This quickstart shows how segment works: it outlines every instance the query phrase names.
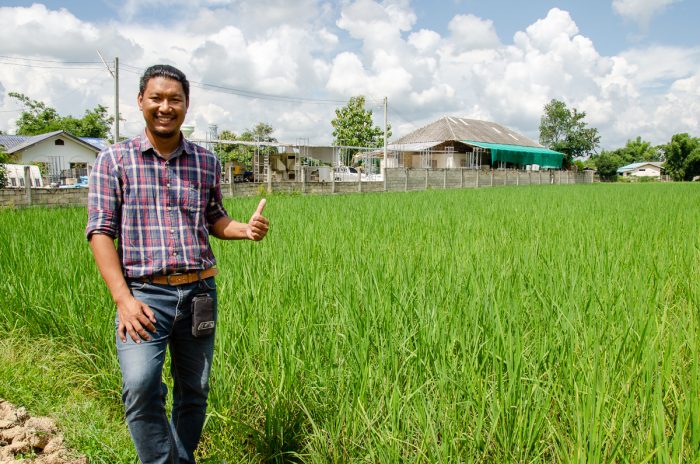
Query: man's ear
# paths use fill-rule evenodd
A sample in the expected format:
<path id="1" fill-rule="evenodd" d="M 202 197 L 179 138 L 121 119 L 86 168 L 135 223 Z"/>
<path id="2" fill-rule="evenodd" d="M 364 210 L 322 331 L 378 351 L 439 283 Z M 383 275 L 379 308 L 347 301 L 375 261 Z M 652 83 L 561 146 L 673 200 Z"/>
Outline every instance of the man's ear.
<path id="1" fill-rule="evenodd" d="M 141 94 L 140 93 L 137 97 L 137 103 L 140 111 L 142 111 L 142 107 L 143 95 Z"/>

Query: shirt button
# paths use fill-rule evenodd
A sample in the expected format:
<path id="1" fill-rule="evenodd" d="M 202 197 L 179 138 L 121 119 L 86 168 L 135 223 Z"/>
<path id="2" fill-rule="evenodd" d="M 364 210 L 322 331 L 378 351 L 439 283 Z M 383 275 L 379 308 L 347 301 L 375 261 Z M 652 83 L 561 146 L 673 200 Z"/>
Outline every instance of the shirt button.
<path id="1" fill-rule="evenodd" d="M 175 230 L 174 229 L 170 229 L 170 233 L 173 234 L 175 233 Z"/>
<path id="2" fill-rule="evenodd" d="M 171 184 L 169 183 L 168 182 L 166 186 L 169 188 L 170 188 Z"/>
<path id="3" fill-rule="evenodd" d="M 174 253 L 173 251 L 173 256 L 177 256 L 178 254 L 178 253 L 176 250 Z"/>

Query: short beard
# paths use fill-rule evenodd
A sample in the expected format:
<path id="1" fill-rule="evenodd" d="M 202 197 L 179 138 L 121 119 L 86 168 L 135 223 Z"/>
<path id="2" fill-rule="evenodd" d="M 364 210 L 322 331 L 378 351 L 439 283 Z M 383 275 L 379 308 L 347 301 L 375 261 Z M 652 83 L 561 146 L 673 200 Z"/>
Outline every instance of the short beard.
<path id="1" fill-rule="evenodd" d="M 167 131 L 151 130 L 152 135 L 162 139 L 168 139 L 176 136 L 180 134 L 180 128 L 178 128 L 172 131 Z"/>

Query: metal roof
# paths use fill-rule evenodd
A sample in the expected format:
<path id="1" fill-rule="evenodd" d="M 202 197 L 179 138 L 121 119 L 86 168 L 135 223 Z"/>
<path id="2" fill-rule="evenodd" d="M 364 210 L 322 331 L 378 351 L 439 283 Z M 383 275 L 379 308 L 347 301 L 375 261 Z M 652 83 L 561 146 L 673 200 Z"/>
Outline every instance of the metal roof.
<path id="1" fill-rule="evenodd" d="M 24 142 L 30 136 L 14 135 L 10 135 L 0 134 L 0 143 L 6 150 L 10 150 L 15 146 L 20 144 Z"/>
<path id="2" fill-rule="evenodd" d="M 445 116 L 431 123 L 394 141 L 391 145 L 405 145 L 415 143 L 454 141 L 470 140 L 480 142 L 514 145 L 530 147 L 543 148 L 540 144 L 506 127 L 493 122 L 449 116 Z"/>
<path id="3" fill-rule="evenodd" d="M 7 153 L 10 154 L 23 150 L 36 144 L 56 136 L 62 136 L 73 140 L 78 143 L 86 146 L 96 151 L 101 151 L 102 147 L 90 141 L 102 140 L 103 139 L 85 138 L 76 137 L 69 133 L 62 130 L 60 130 L 33 136 L 0 136 L 1 137 L 10 137 L 8 140 L 15 143 L 10 147 L 6 146 Z M 0 137 L 0 144 L 4 144 Z M 23 140 L 19 141 L 21 137 Z"/>

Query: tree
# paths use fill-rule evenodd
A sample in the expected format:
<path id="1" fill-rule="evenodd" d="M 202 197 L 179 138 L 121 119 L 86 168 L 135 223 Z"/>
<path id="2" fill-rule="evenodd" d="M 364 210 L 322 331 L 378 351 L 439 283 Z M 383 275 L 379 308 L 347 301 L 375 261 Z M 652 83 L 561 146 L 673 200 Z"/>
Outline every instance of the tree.
<path id="1" fill-rule="evenodd" d="M 617 169 L 626 164 L 617 152 L 618 151 L 611 151 L 603 150 L 600 154 L 590 158 L 595 161 L 595 166 L 599 176 L 604 180 L 613 181 L 617 180 L 618 175 L 617 173 Z"/>
<path id="2" fill-rule="evenodd" d="M 217 144 L 214 150 L 216 154 L 219 158 L 222 166 L 225 166 L 227 162 L 234 160 L 232 155 L 236 149 L 236 145 L 230 144 Z M 227 130 L 223 130 L 218 136 L 218 140 L 237 140 L 237 135 L 233 131 Z"/>
<path id="3" fill-rule="evenodd" d="M 59 130 L 64 130 L 78 137 L 85 137 L 108 138 L 111 125 L 114 120 L 113 116 L 108 116 L 106 107 L 99 105 L 90 110 L 86 110 L 85 115 L 81 118 L 76 118 L 72 116 L 60 116 L 55 109 L 47 106 L 41 101 L 33 100 L 22 93 L 10 92 L 9 96 L 15 98 L 23 105 L 24 109 L 17 122 L 17 135 L 36 135 Z"/>
<path id="4" fill-rule="evenodd" d="M 240 144 L 219 144 L 215 150 L 223 166 L 226 162 L 235 161 L 245 166 L 252 166 L 253 157 L 256 149 L 255 146 Z M 277 142 L 277 138 L 271 137 L 274 130 L 271 125 L 260 121 L 253 129 L 247 129 L 238 137 L 233 131 L 225 130 L 219 135 L 219 139 L 224 140 L 237 140 L 249 142 Z M 265 146 L 258 147 L 259 153 L 266 154 L 270 154 L 274 149 L 273 147 Z"/>
<path id="5" fill-rule="evenodd" d="M 564 102 L 554 99 L 545 105 L 539 128 L 540 134 L 540 143 L 548 148 L 565 154 L 564 167 L 568 167 L 572 164 L 573 158 L 578 157 L 588 156 L 594 153 L 600 142 L 600 137 L 596 128 L 589 128 L 584 121 L 586 114 L 574 108 L 570 110 Z"/>
<path id="6" fill-rule="evenodd" d="M 618 154 L 626 164 L 645 161 L 659 161 L 661 158 L 661 152 L 659 147 L 654 146 L 649 142 L 643 141 L 639 135 L 635 140 L 628 140 L 625 147 L 620 149 L 616 150 Z"/>
<path id="7" fill-rule="evenodd" d="M 700 138 L 691 137 L 687 132 L 673 135 L 671 141 L 666 145 L 662 147 L 666 160 L 664 166 L 666 173 L 670 175 L 673 180 L 680 181 L 690 181 L 696 176 L 700 175 Z"/>
<path id="8" fill-rule="evenodd" d="M 379 148 L 383 146 L 384 142 L 384 129 L 373 125 L 372 116 L 372 110 L 365 110 L 365 96 L 357 96 L 351 98 L 346 106 L 335 110 L 336 118 L 332 120 L 334 144 L 339 146 Z M 344 164 L 348 165 L 351 164 L 352 156 L 359 150 L 343 149 L 341 155 Z M 391 128 L 389 124 L 387 128 L 387 137 L 391 137 Z"/>

